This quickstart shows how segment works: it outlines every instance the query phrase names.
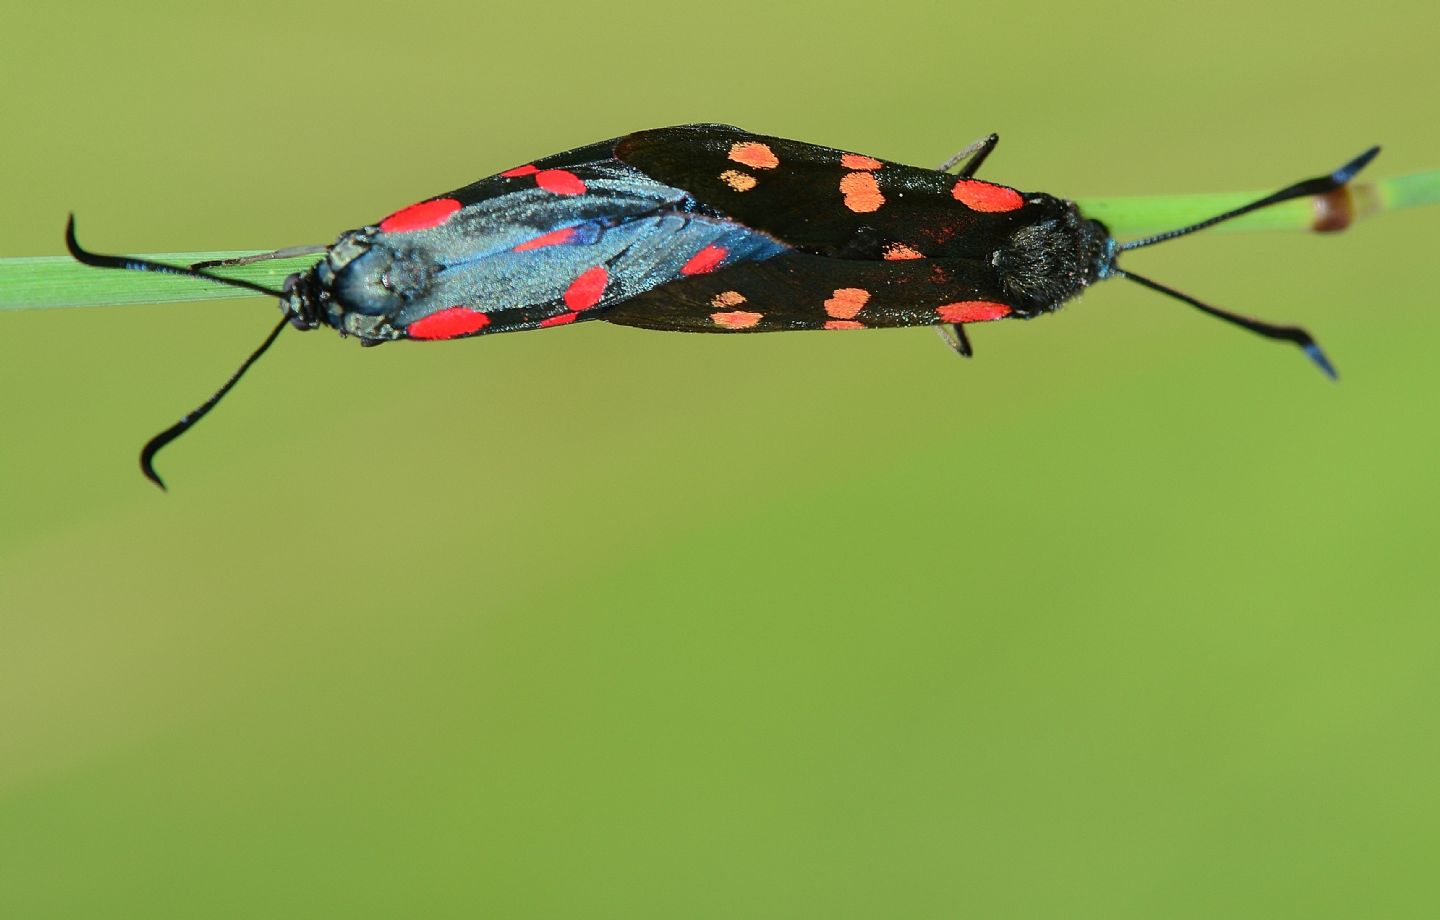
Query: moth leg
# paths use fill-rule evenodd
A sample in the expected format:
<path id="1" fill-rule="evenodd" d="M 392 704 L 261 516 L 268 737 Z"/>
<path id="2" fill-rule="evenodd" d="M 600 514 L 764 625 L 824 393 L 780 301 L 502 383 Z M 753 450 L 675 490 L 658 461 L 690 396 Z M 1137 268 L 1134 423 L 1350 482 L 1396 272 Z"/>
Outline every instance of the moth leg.
<path id="1" fill-rule="evenodd" d="M 208 260 L 195 263 L 189 266 L 193 269 L 203 269 L 246 265 L 269 260 L 292 258 L 307 255 L 323 253 L 329 248 L 324 245 L 303 245 L 279 249 L 271 252 L 222 260 Z"/>
<path id="2" fill-rule="evenodd" d="M 954 155 L 938 168 L 942 172 L 949 172 L 964 161 L 968 161 L 955 172 L 960 178 L 971 178 L 998 144 L 999 136 L 993 133 L 972 143 Z"/>
<path id="3" fill-rule="evenodd" d="M 974 352 L 968 337 L 963 328 L 963 324 L 956 323 L 954 324 L 938 324 L 934 326 L 941 339 L 960 356 L 968 358 L 973 356 Z"/>

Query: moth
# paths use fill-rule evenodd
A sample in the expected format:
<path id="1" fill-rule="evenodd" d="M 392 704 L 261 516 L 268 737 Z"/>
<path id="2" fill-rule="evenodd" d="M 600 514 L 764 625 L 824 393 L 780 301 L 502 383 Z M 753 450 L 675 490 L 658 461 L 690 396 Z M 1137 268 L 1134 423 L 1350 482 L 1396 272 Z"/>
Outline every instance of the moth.
<path id="1" fill-rule="evenodd" d="M 1119 266 L 1120 254 L 1189 234 L 1252 211 L 1293 198 L 1339 192 L 1380 150 L 1374 146 L 1330 174 L 1303 181 L 1199 223 L 1124 243 L 1064 198 L 981 180 L 976 174 L 999 142 L 992 133 L 935 169 L 913 167 L 843 150 L 755 134 L 728 125 L 698 124 L 641 131 L 540 159 L 401 209 L 371 225 L 342 233 L 332 245 L 288 249 L 237 260 L 181 266 L 87 252 L 76 240 L 73 215 L 65 234 L 71 255 L 89 265 L 201 277 L 277 297 L 284 317 L 262 344 L 210 399 L 145 445 L 140 458 L 145 475 L 163 488 L 152 462 L 156 452 L 207 414 L 288 325 L 303 330 L 327 326 L 368 346 L 404 339 L 433 341 L 540 329 L 594 320 L 655 330 L 725 334 L 934 326 L 959 355 L 974 354 L 966 326 L 998 320 L 1034 318 L 1057 310 L 1098 280 L 1123 277 L 1263 336 L 1296 344 L 1331 378 L 1335 368 L 1307 332 L 1222 310 Z M 290 276 L 279 291 L 213 271 L 222 266 L 311 253 L 319 258 L 310 269 Z"/>

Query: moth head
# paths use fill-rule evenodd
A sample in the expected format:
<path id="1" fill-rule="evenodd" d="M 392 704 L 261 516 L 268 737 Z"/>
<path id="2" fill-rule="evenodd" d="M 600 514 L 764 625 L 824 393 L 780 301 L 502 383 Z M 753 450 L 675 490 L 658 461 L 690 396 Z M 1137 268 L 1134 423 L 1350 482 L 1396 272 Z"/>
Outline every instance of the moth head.
<path id="1" fill-rule="evenodd" d="M 1050 198 L 1053 205 L 1048 216 L 1020 225 L 1009 237 L 1005 246 L 994 253 L 992 260 L 1006 294 L 1021 315 L 1034 315 L 1055 310 L 1100 277 L 1104 250 L 1110 236 L 1102 224 L 1082 217 L 1072 203 Z"/>

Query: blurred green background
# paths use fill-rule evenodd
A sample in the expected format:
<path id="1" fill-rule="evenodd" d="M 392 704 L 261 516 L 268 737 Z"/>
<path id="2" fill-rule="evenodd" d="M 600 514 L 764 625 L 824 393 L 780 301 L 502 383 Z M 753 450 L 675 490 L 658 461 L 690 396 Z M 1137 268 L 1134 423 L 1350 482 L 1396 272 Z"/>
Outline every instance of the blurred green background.
<path id="1" fill-rule="evenodd" d="M 1387 215 L 1341 235 L 1209 234 L 1130 257 L 1135 269 L 1225 306 L 1309 327 L 1344 375 L 1332 386 L 1301 357 L 1130 285 L 1106 284 L 1054 317 L 975 328 L 976 360 L 959 362 L 927 330 L 747 337 L 665 335 L 590 324 L 525 335 L 364 350 L 329 333 L 288 334 L 218 412 L 161 458 L 173 493 L 161 496 L 135 469 L 137 447 L 216 387 L 275 320 L 268 300 L 0 315 L 0 413 L 0 915 L 7 917 L 1421 917 L 1440 913 L 1440 708 L 1434 352 L 1436 210 Z M 100 252 L 258 248 L 314 242 L 521 161 L 634 129 L 709 119 L 918 164 L 935 164 L 985 131 L 1003 134 L 988 177 L 1067 196 L 1272 188 L 1331 168 L 1374 141 L 1387 145 L 1374 177 L 1440 166 L 1434 3 L 1304 6 L 1011 3 L 502 5 L 357 3 L 309 8 L 264 1 L 226 9 L 139 0 L 124 5 L 16 8 L 7 13 L 4 255 L 58 254 L 67 210 Z"/>

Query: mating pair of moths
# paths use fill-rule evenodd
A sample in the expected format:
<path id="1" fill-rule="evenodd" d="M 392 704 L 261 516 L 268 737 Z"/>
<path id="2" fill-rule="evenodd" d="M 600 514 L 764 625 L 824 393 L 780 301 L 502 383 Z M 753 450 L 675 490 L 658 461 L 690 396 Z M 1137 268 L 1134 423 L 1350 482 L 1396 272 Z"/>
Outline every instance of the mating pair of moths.
<path id="1" fill-rule="evenodd" d="M 204 404 L 145 445 L 140 461 L 145 475 L 164 487 L 153 468 L 154 452 L 200 420 L 289 324 L 305 331 L 325 324 L 368 345 L 400 339 L 436 340 L 550 327 L 593 319 L 656 330 L 725 333 L 935 325 L 960 354 L 971 355 L 965 324 L 1052 312 L 1098 279 L 1125 277 L 1264 336 L 1296 343 L 1332 378 L 1334 369 L 1308 333 L 1220 310 L 1117 266 L 1117 254 L 1187 234 L 1262 207 L 1302 196 L 1336 193 L 1379 152 L 1374 147 L 1327 176 L 1302 181 L 1242 207 L 1194 225 L 1123 244 L 1069 201 L 1042 193 L 1025 193 L 974 177 L 999 138 L 991 134 L 934 171 L 805 143 L 755 135 L 727 125 L 689 125 L 639 132 L 538 160 L 398 211 L 373 225 L 343 233 L 332 246 L 285 250 L 240 261 L 323 252 L 315 267 L 289 277 L 280 291 L 209 272 L 216 262 L 184 267 L 87 252 L 76 243 L 73 218 L 66 234 L 70 252 L 86 264 L 197 276 L 279 297 L 285 318 L 228 382 Z"/>

